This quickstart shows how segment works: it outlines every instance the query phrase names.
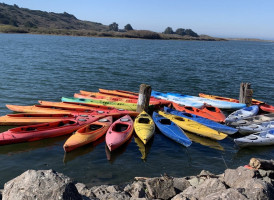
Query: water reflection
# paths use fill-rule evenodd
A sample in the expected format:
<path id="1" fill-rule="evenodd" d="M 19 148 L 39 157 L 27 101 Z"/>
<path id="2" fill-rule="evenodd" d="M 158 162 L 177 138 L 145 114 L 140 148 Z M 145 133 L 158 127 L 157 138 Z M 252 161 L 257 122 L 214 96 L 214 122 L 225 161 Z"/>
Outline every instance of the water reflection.
<path id="1" fill-rule="evenodd" d="M 140 150 L 142 157 L 140 158 L 144 161 L 146 161 L 146 159 L 148 155 L 152 145 L 154 138 L 154 136 L 150 139 L 148 143 L 145 145 L 137 135 L 134 135 L 134 140 L 138 147 L 139 147 L 139 152 Z"/>

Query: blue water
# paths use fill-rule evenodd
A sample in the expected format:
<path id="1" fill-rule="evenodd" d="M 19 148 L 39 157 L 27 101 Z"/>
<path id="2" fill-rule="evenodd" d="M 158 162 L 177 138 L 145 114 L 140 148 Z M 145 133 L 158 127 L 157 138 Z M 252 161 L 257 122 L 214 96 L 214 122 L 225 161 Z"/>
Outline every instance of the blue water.
<path id="1" fill-rule="evenodd" d="M 250 82 L 254 92 L 254 98 L 264 101 L 270 104 L 274 104 L 273 92 L 274 48 L 274 43 L 233 41 L 223 42 L 142 40 L 126 39 L 96 38 L 59 36 L 24 35 L 16 34 L 0 34 L 0 78 L 1 82 L 0 115 L 11 113 L 4 104 L 30 105 L 37 104 L 37 100 L 60 101 L 62 96 L 69 97 L 80 90 L 95 91 L 99 88 L 128 90 L 137 92 L 141 83 L 151 84 L 153 90 L 165 92 L 178 92 L 183 94 L 196 95 L 200 92 L 210 94 L 238 98 L 240 82 Z M 172 176 L 182 176 L 198 174 L 203 168 L 217 174 L 228 168 L 234 168 L 248 163 L 251 157 L 259 157 L 265 159 L 274 159 L 274 147 L 247 148 L 241 150 L 237 149 L 230 137 L 218 142 L 192 135 L 193 143 L 188 149 L 168 139 L 157 131 L 152 141 L 146 148 L 146 159 L 141 159 L 142 155 L 134 138 L 108 160 L 109 156 L 106 152 L 104 138 L 94 144 L 86 146 L 66 155 L 62 147 L 68 136 L 27 143 L 0 146 L 0 187 L 9 180 L 29 169 L 53 169 L 88 185 L 109 184 L 117 184 L 132 180 L 136 176 L 159 176 L 165 173 Z M 1 132 L 12 127 L 0 127 Z"/>

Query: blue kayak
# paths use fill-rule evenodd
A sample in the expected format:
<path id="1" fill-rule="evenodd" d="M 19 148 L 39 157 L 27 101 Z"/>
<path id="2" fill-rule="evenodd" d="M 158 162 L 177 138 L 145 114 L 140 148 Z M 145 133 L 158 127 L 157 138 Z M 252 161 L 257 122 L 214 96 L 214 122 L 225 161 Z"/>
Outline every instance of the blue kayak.
<path id="1" fill-rule="evenodd" d="M 153 96 L 153 97 L 166 100 L 171 101 L 178 104 L 186 106 L 190 106 L 198 108 L 201 108 L 204 104 L 205 103 L 198 102 L 192 101 L 194 100 L 182 99 L 172 96 L 169 96 L 165 93 L 153 91 L 151 92 L 151 96 Z"/>
<path id="2" fill-rule="evenodd" d="M 192 142 L 185 134 L 181 128 L 180 128 L 170 120 L 162 116 L 155 112 L 153 112 L 153 116 L 152 117 L 156 125 L 163 134 L 172 140 L 183 145 L 187 147 L 191 145 L 192 143 Z"/>
<path id="3" fill-rule="evenodd" d="M 257 115 L 257 114 L 259 111 L 259 107 L 258 105 L 254 105 L 252 106 L 246 107 L 235 111 L 226 117 L 228 118 L 225 119 L 225 123 L 228 124 L 245 118 L 250 117 Z"/>
<path id="4" fill-rule="evenodd" d="M 213 121 L 196 115 L 189 113 L 179 111 L 166 107 L 164 107 L 164 111 L 168 113 L 182 117 L 193 120 L 208 127 L 218 131 L 226 134 L 231 135 L 237 132 L 239 130 L 235 128 L 234 128 L 224 125 L 218 123 Z"/>
<path id="5" fill-rule="evenodd" d="M 185 95 L 177 93 L 166 93 L 167 98 L 172 98 L 170 97 L 177 98 L 183 100 L 187 100 L 199 103 L 208 104 L 212 106 L 219 107 L 217 108 L 224 109 L 234 109 L 232 110 L 240 109 L 246 107 L 246 104 L 241 103 L 229 102 L 218 100 L 214 100 L 200 97 L 196 96 Z"/>

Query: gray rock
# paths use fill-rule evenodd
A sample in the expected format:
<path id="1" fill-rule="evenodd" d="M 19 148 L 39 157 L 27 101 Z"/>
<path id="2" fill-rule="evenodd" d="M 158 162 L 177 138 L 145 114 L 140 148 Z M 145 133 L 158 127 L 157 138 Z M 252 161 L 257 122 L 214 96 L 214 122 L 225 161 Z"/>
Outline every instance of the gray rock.
<path id="1" fill-rule="evenodd" d="M 28 170 L 19 176 L 11 180 L 4 185 L 3 200 L 18 200 L 25 199 L 23 200 L 32 199 L 46 199 L 79 200 L 83 199 L 79 193 L 78 193 L 77 189 L 70 178 L 63 175 L 63 174 L 56 172 L 52 170 L 37 170 L 39 171 L 32 170 Z"/>
<path id="2" fill-rule="evenodd" d="M 183 191 L 192 185 L 190 183 L 187 179 L 186 181 L 186 178 L 173 178 L 173 185 L 175 189 L 176 193 L 179 193 Z"/>
<path id="3" fill-rule="evenodd" d="M 218 179 L 214 178 L 210 178 L 212 179 L 207 179 L 202 183 L 198 185 L 196 186 L 198 187 L 193 186 L 189 187 L 185 190 L 182 193 L 184 197 L 190 198 L 194 198 L 201 199 L 202 197 L 206 197 L 206 196 L 226 189 L 226 187 L 224 183 Z"/>
<path id="4" fill-rule="evenodd" d="M 79 183 L 75 184 L 75 185 L 79 193 L 80 194 L 81 194 L 83 199 L 85 200 L 86 199 L 90 199 L 95 200 L 99 198 L 96 198 L 94 194 L 91 190 L 92 189 L 87 188 L 85 184 L 81 183 Z"/>
<path id="5" fill-rule="evenodd" d="M 130 194 L 132 198 L 145 198 L 146 196 L 145 189 L 145 185 L 144 183 L 140 181 L 136 181 L 136 182 L 131 183 L 133 184 L 128 184 L 124 189 L 124 191 Z"/>
<path id="6" fill-rule="evenodd" d="M 238 190 L 231 188 L 230 188 L 226 190 L 222 190 L 218 192 L 205 196 L 207 197 L 202 197 L 201 200 L 247 200 L 246 196 L 245 196 L 238 191 Z"/>
<path id="7" fill-rule="evenodd" d="M 103 200 L 112 200 L 121 199 L 128 200 L 130 199 L 130 195 L 120 189 L 118 186 L 114 185 L 110 186 L 106 185 L 102 185 L 100 186 L 96 186 L 91 188 L 91 192 L 94 193 L 94 194 L 98 199 Z"/>
<path id="8" fill-rule="evenodd" d="M 176 192 L 174 187 L 173 186 L 173 179 L 169 177 L 161 177 L 159 178 L 155 178 L 147 179 L 145 184 L 148 191 L 148 195 L 152 198 L 167 199 L 169 199 L 176 195 Z"/>

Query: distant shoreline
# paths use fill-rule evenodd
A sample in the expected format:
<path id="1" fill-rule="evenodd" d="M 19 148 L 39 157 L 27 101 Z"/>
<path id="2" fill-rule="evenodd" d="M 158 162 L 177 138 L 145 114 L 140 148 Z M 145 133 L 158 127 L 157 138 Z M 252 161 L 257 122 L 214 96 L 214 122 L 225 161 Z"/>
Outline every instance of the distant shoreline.
<path id="1" fill-rule="evenodd" d="M 226 40 L 231 41 L 246 41 L 261 42 L 274 42 L 274 40 L 268 40 L 253 38 L 226 38 Z"/>

